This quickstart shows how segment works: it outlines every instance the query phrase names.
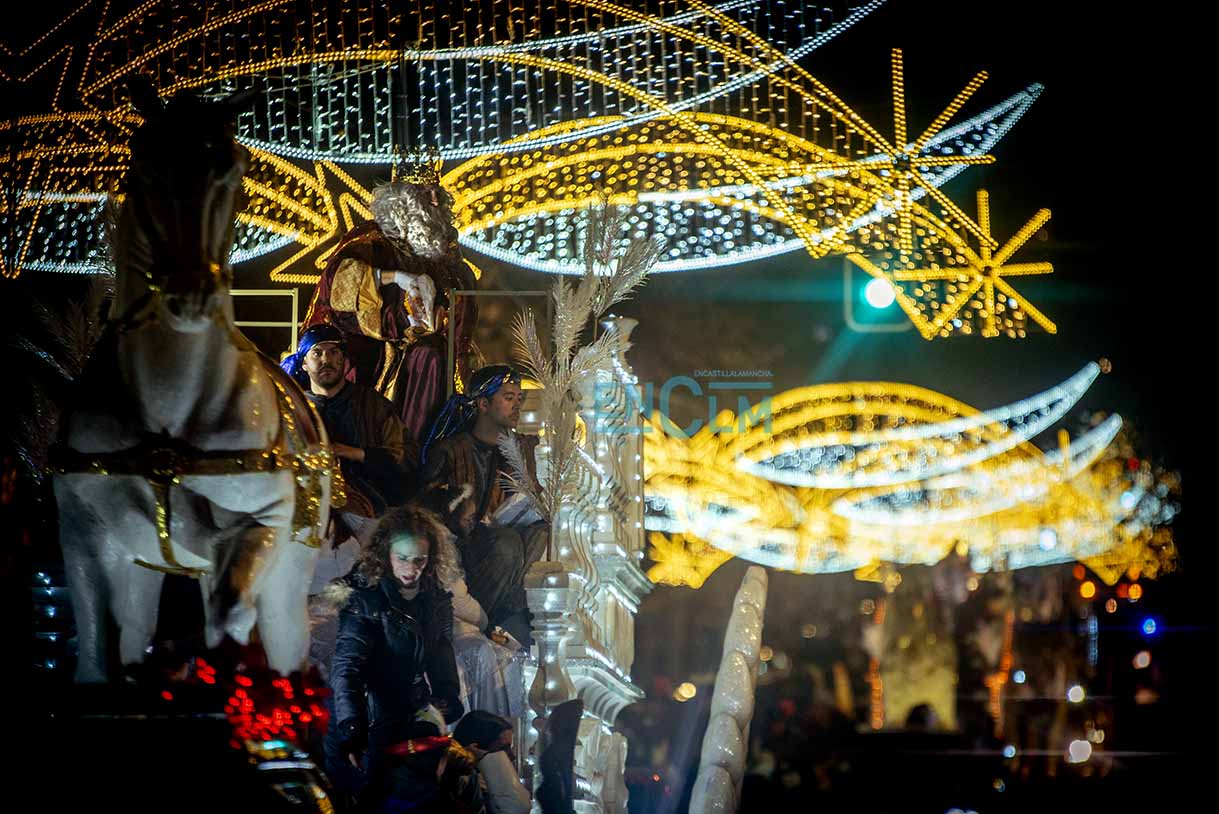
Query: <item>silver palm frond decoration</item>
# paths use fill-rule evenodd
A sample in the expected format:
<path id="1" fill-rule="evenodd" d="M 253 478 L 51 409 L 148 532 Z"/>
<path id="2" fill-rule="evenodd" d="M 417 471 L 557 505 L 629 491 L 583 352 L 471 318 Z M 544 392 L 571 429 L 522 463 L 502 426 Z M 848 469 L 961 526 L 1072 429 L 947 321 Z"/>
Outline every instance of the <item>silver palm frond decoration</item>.
<path id="1" fill-rule="evenodd" d="M 556 280 L 551 292 L 554 309 L 554 320 L 549 349 L 540 339 L 534 312 L 529 309 L 513 322 L 514 345 L 521 368 L 541 385 L 539 408 L 548 460 L 537 489 L 513 438 L 500 445 L 513 472 L 507 480 L 512 489 L 532 499 L 541 515 L 553 523 L 563 505 L 575 505 L 581 492 L 602 478 L 594 458 L 582 452 L 583 435 L 578 388 L 597 370 L 608 369 L 627 348 L 626 339 L 611 325 L 594 341 L 584 345 L 578 343 L 591 322 L 598 320 L 614 305 L 624 300 L 640 285 L 661 256 L 658 239 L 635 237 L 622 246 L 623 218 L 616 208 L 605 205 L 590 210 L 583 246 L 584 273 L 575 286 L 564 279 Z"/>

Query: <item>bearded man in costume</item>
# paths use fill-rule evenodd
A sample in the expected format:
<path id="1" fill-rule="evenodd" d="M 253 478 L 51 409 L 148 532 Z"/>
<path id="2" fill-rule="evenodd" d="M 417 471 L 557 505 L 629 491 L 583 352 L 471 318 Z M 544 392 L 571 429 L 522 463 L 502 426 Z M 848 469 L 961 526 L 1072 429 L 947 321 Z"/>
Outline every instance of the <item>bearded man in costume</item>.
<path id="1" fill-rule="evenodd" d="M 536 480 L 534 454 L 539 439 L 535 436 L 515 436 L 523 397 L 520 373 L 506 365 L 484 367 L 471 375 L 467 392 L 451 397 L 431 429 L 421 455 L 421 482 L 426 490 L 444 487 L 468 491 L 468 515 L 449 525 L 463 532 L 457 542 L 470 595 L 479 602 L 488 617 L 490 630 L 499 626 L 527 647 L 530 643 L 530 619 L 523 582 L 526 570 L 546 552 L 549 525 L 526 510 L 523 496 L 507 494 L 503 487 L 503 477 L 510 469 L 497 444 L 505 436 L 515 439 L 532 477 Z"/>
<path id="2" fill-rule="evenodd" d="M 462 297 L 456 305 L 449 301 L 449 289 L 471 289 L 476 285 L 472 270 L 461 257 L 452 220 L 452 197 L 439 185 L 439 158 L 415 156 L 395 168 L 394 180 L 374 189 L 371 206 L 374 219 L 350 230 L 329 257 L 301 329 L 327 322 L 342 331 L 348 351 L 348 378 L 378 391 L 393 403 L 410 439 L 421 441 L 448 393 L 447 334 L 451 319 L 455 336 L 457 374 L 468 381 L 468 355 L 477 311 L 474 297 Z"/>

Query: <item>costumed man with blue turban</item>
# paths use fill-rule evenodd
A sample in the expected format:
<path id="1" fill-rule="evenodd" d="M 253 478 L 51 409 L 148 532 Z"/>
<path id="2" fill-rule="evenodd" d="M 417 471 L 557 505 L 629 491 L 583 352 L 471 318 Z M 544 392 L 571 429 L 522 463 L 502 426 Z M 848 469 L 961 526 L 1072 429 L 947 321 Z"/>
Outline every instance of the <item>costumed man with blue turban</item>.
<path id="1" fill-rule="evenodd" d="M 421 455 L 423 489 L 441 486 L 468 490 L 474 528 L 458 540 L 469 594 L 481 604 L 492 628 L 499 626 L 527 647 L 530 642 L 530 619 L 523 582 L 526 570 L 545 553 L 549 526 L 544 522 L 506 524 L 502 511 L 509 497 L 500 482 L 509 469 L 497 444 L 502 435 L 515 433 L 524 397 L 519 373 L 506 365 L 484 367 L 472 374 L 467 392 L 450 397 L 431 429 Z M 534 478 L 534 451 L 539 440 L 533 436 L 521 436 L 519 440 L 524 458 Z"/>
<path id="2" fill-rule="evenodd" d="M 347 362 L 344 336 L 336 327 L 320 323 L 305 330 L 299 340 L 297 351 L 280 364 L 301 386 L 320 414 L 346 484 L 347 502 L 336 514 L 335 536 L 320 558 L 314 581 L 319 590 L 330 580 L 345 573 L 354 556 L 354 549 L 344 556 L 343 542 L 349 537 L 362 538 L 374 520 L 390 507 L 404 502 L 410 490 L 410 472 L 406 463 L 413 463 L 414 455 L 408 455 L 403 426 L 392 403 L 372 389 L 345 379 L 344 374 Z"/>

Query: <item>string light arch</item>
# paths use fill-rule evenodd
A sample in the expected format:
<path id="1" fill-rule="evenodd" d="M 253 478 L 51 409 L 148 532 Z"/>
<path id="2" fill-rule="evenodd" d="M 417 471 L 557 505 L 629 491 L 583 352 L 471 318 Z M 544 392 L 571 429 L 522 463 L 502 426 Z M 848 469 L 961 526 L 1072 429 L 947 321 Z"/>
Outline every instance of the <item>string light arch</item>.
<path id="1" fill-rule="evenodd" d="M 123 14 L 112 3 L 87 0 L 71 15 L 93 35 L 89 44 L 57 47 L 60 25 L 10 59 L 6 77 L 63 67 L 52 102 L 58 122 L 27 116 L 12 136 L 33 146 L 12 167 L 24 194 L 3 212 L 6 257 L 18 257 L 9 277 L 23 269 L 90 272 L 99 244 L 98 203 L 117 186 L 126 158 L 116 147 L 104 166 L 89 156 L 98 144 L 122 145 L 139 118 L 128 112 L 125 83 L 137 74 L 151 77 L 163 96 L 187 88 L 213 98 L 256 86 L 259 101 L 238 117 L 239 136 L 254 155 L 249 204 L 241 214 L 233 259 L 240 263 L 293 245 L 297 250 L 270 271 L 272 280 L 301 285 L 316 281 L 321 257 L 355 215 L 365 216 L 369 193 L 341 167 L 389 164 L 404 138 L 437 147 L 446 159 L 461 161 L 445 178 L 456 189 L 462 242 L 475 251 L 549 273 L 572 272 L 579 215 L 589 204 L 606 200 L 627 210 L 630 233 L 659 235 L 667 242 L 661 271 L 712 268 L 803 249 L 811 256 L 896 249 L 901 259 L 887 279 L 917 271 L 917 261 L 964 229 L 985 242 L 983 231 L 938 190 L 942 184 L 970 166 L 991 161 L 989 151 L 1039 96 L 1040 86 L 1031 87 L 954 126 L 948 125 L 986 78 L 979 73 L 913 141 L 907 136 L 902 55 L 893 56 L 894 134 L 887 138 L 796 61 L 881 7 L 881 0 L 810 5 L 752 0 L 622 3 L 599 0 L 497 0 L 467 8 L 345 0 L 332 2 L 147 0 Z M 945 288 L 932 274 L 897 299 L 927 338 L 945 334 L 929 310 L 940 312 Z M 57 132 L 68 125 L 61 106 L 67 76 L 76 78 L 75 98 L 110 130 L 100 133 L 76 118 L 80 139 L 64 141 Z"/>

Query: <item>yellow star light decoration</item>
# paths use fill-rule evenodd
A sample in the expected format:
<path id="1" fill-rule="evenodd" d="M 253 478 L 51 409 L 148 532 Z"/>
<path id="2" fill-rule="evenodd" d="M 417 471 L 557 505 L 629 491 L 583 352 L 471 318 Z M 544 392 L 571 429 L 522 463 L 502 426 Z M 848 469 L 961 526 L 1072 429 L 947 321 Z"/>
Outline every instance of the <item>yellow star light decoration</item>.
<path id="1" fill-rule="evenodd" d="M 956 216 L 968 231 L 981 235 L 977 250 L 951 232 L 937 234 L 947 244 L 945 250 L 955 264 L 943 266 L 933 262 L 923 267 L 908 263 L 879 264 L 858 253 L 848 255 L 849 260 L 870 275 L 892 283 L 898 301 L 925 339 L 950 335 L 956 328 L 970 334 L 975 320 L 983 337 L 1023 337 L 1026 317 L 1030 318 L 1049 334 L 1057 334 L 1057 325 L 1013 287 L 1005 278 L 1051 274 L 1054 269 L 1050 262 L 1008 262 L 1052 217 L 1049 209 L 1040 209 L 1000 248 L 991 233 L 989 194 L 985 189 L 977 192 L 977 223 L 963 215 Z M 932 304 L 932 316 L 927 317 L 925 304 L 917 302 L 915 298 L 928 295 L 933 284 L 944 285 L 942 298 Z M 907 290 L 912 287 L 914 298 Z"/>
<path id="2" fill-rule="evenodd" d="M 1005 281 L 1005 277 L 1051 274 L 1054 268 L 1049 262 L 1007 263 L 1009 259 L 1051 219 L 1050 209 L 1040 209 L 1001 247 L 992 253 L 989 196 L 985 189 L 977 192 L 978 227 L 985 238 L 976 253 L 967 244 L 961 247 L 972 277 L 964 292 L 955 299 L 953 307 L 942 309 L 941 322 L 952 319 L 964 304 L 981 289 L 982 305 L 979 315 L 983 321 L 982 334 L 985 338 L 1000 336 L 1000 315 L 1005 309 L 1004 301 L 996 299 L 996 289 L 1006 296 L 1006 307 L 1025 313 L 1050 334 L 1057 333 L 1057 326 Z M 949 279 L 960 274 L 958 269 L 903 269 L 896 272 L 893 277 L 899 281 Z M 1015 329 L 1008 325 L 1009 336 L 1015 336 Z"/>
<path id="3" fill-rule="evenodd" d="M 980 229 L 942 192 L 924 177 L 923 171 L 938 167 L 993 164 L 995 160 L 991 154 L 942 156 L 920 155 L 925 148 L 988 78 L 986 71 L 978 72 L 913 143 L 908 141 L 908 127 L 903 55 L 901 49 L 893 49 L 891 57 L 894 133 L 892 141 L 886 140 L 869 127 L 869 133 L 881 149 L 880 154 L 852 163 L 870 172 L 885 171 L 893 178 L 894 194 L 893 209 L 897 216 L 897 243 L 903 264 L 913 252 L 915 209 L 912 192 L 916 186 L 937 203 L 951 216 L 959 219 L 984 245 L 993 243 L 992 239 Z"/>
<path id="4" fill-rule="evenodd" d="M 685 585 L 696 589 L 701 587 L 709 575 L 725 562 L 732 558 L 731 554 L 715 548 L 702 540 L 679 533 L 671 536 L 652 531 L 649 535 L 649 548 L 648 555 L 655 564 L 647 571 L 648 578 L 656 584 L 675 585 Z"/>

